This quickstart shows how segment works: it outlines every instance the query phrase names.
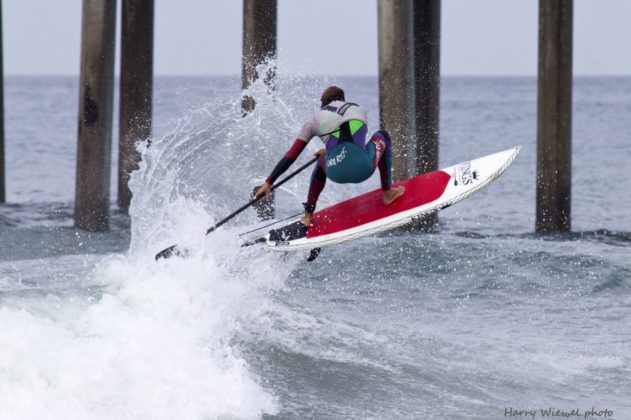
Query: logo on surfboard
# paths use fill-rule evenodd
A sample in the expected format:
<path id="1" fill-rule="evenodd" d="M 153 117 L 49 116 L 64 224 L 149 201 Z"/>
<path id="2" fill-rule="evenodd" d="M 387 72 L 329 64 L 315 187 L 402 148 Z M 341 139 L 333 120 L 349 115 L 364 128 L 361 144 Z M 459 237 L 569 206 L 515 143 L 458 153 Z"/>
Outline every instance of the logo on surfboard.
<path id="1" fill-rule="evenodd" d="M 456 167 L 454 174 L 454 185 L 457 186 L 459 185 L 459 180 L 464 185 L 471 185 L 475 181 L 479 180 L 479 175 L 477 170 L 471 170 L 471 162 L 469 161 L 463 163 Z"/>

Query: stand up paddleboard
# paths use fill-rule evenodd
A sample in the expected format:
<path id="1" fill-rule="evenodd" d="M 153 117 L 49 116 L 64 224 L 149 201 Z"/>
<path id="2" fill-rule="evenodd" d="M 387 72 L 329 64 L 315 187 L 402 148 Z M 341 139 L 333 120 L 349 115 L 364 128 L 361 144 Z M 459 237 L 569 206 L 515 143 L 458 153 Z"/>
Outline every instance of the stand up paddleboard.
<path id="1" fill-rule="evenodd" d="M 385 231 L 410 223 L 412 219 L 450 206 L 464 199 L 489 184 L 503 173 L 519 153 L 520 146 L 511 149 L 414 177 L 394 184 L 394 188 L 401 185 L 405 187 L 405 194 L 386 207 L 382 202 L 382 191 L 378 189 L 328 207 L 314 213 L 311 218 L 312 226 L 308 228 L 298 221 L 271 231 L 262 239 L 271 250 L 288 251 L 318 248 L 329 245 L 336 244 Z M 312 253 L 310 259 L 317 257 L 319 251 Z"/>

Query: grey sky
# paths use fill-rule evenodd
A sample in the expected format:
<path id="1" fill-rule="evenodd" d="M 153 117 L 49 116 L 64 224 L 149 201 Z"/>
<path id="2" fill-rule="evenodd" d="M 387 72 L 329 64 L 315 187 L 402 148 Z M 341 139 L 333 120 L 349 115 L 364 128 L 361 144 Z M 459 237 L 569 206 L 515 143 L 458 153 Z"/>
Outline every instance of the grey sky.
<path id="1" fill-rule="evenodd" d="M 279 15 L 278 40 L 280 66 L 290 73 L 345 75 L 375 75 L 377 71 L 377 47 L 376 0 L 278 0 Z M 442 73 L 447 75 L 536 75 L 537 49 L 537 0 L 443 0 L 442 21 Z M 155 74 L 190 75 L 239 74 L 241 67 L 242 0 L 156 0 Z M 5 74 L 79 74 L 81 0 L 13 0 L 3 2 L 4 39 Z M 631 75 L 631 24 L 631 0 L 575 0 L 574 33 L 574 72 L 578 75 Z M 336 30 L 336 22 L 345 23 Z"/>

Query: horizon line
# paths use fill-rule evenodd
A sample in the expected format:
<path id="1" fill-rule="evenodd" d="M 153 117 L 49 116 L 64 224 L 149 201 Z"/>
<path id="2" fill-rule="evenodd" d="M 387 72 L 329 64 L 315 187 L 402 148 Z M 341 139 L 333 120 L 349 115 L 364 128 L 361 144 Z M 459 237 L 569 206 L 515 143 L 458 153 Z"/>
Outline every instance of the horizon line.
<path id="1" fill-rule="evenodd" d="M 193 78 L 216 77 L 230 77 L 241 78 L 241 74 L 228 73 L 226 74 L 213 73 L 207 74 L 186 74 L 164 73 L 153 74 L 153 78 L 162 77 L 189 77 Z M 441 77 L 533 77 L 537 77 L 537 74 L 476 74 L 454 73 L 440 74 Z M 4 77 L 74 77 L 78 78 L 81 74 L 74 73 L 5 73 Z M 316 73 L 312 74 L 304 74 L 303 77 L 324 77 L 343 78 L 350 77 L 373 78 L 377 78 L 379 74 L 325 74 Z M 607 73 L 603 74 L 587 73 L 582 74 L 573 74 L 573 77 L 631 77 L 631 74 L 613 74 Z M 120 74 L 116 73 L 113 77 L 120 78 Z M 296 73 L 291 75 L 298 76 Z"/>

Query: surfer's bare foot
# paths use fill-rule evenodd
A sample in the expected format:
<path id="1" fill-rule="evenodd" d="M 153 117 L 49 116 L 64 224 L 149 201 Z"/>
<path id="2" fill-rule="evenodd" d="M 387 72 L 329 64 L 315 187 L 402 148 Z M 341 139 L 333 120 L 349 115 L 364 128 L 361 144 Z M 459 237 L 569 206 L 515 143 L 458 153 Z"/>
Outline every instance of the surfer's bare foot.
<path id="1" fill-rule="evenodd" d="M 388 205 L 395 201 L 398 198 L 403 195 L 405 191 L 405 187 L 401 186 L 400 186 L 396 188 L 392 188 L 389 190 L 383 191 L 383 195 L 382 199 L 384 205 Z"/>
<path id="2" fill-rule="evenodd" d="M 301 219 L 302 220 L 300 220 L 302 224 L 308 227 L 312 226 L 312 224 L 310 220 L 311 214 L 309 213 L 305 213 Z"/>

